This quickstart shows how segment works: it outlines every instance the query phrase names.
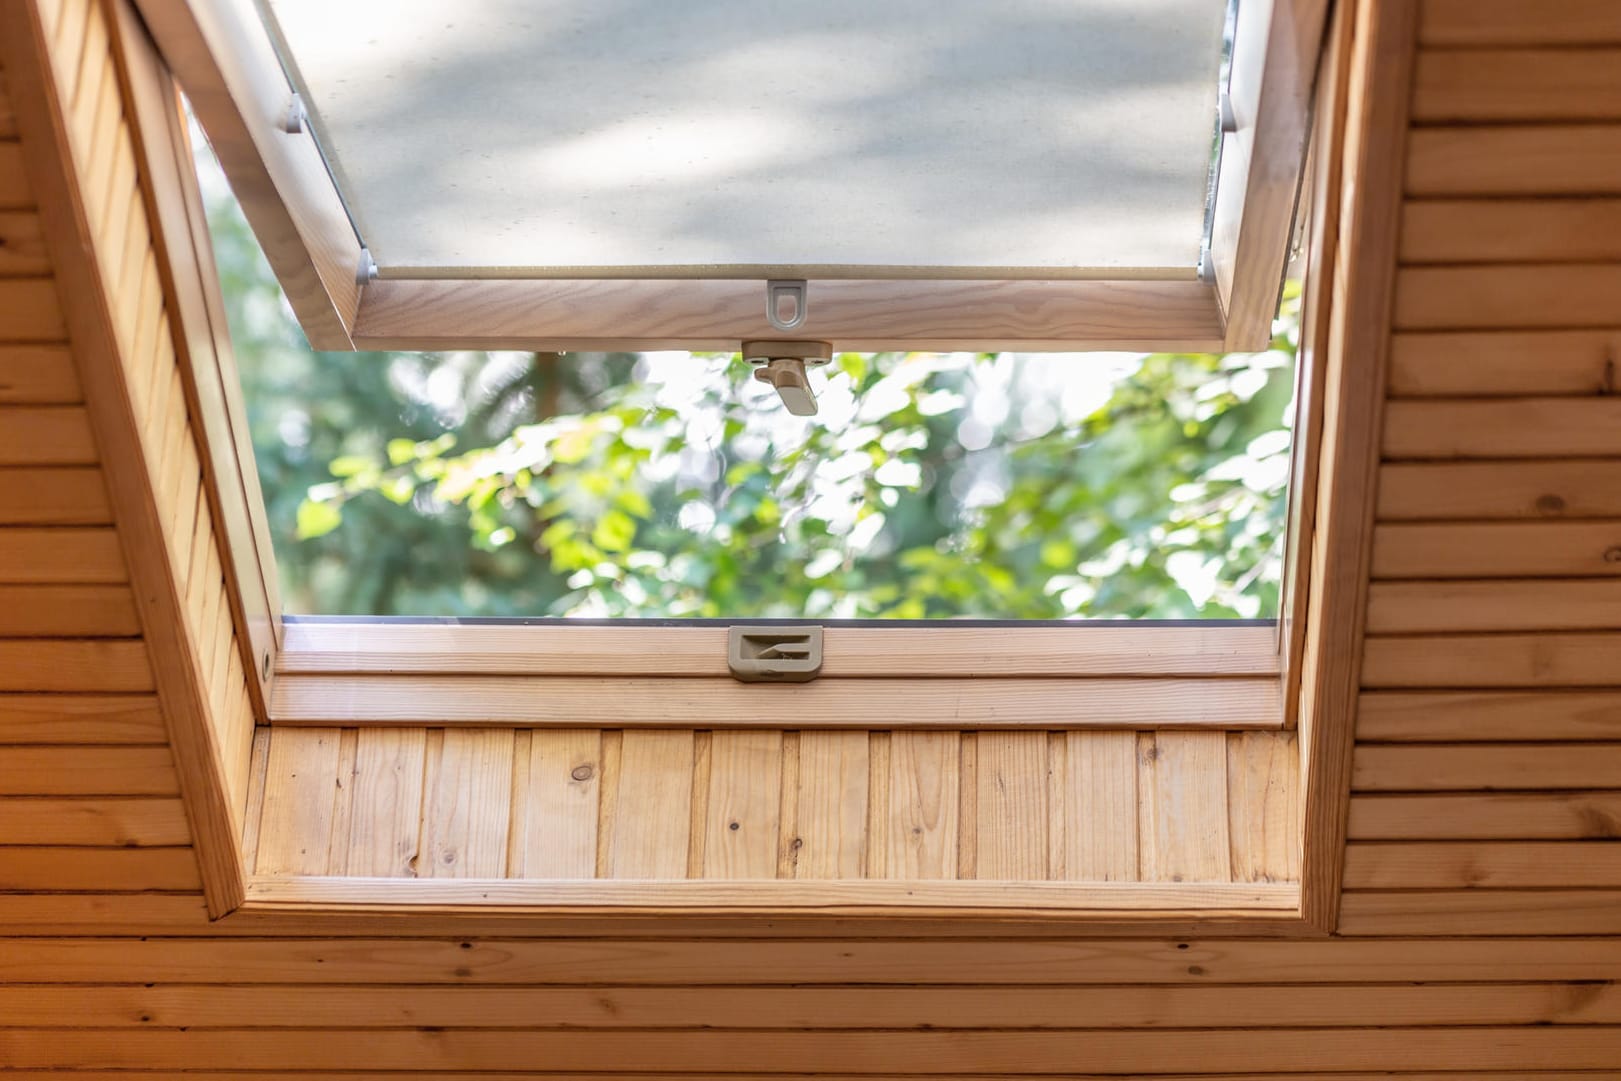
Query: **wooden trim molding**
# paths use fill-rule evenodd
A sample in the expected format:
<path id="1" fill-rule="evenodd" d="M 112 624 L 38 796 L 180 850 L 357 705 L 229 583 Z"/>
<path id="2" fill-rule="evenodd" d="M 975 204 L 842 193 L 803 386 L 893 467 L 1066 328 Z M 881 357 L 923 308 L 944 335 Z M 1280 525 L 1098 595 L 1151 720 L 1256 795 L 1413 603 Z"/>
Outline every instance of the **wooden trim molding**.
<path id="1" fill-rule="evenodd" d="M 1035 920 L 1085 915 L 1107 920 L 1147 921 L 1244 918 L 1285 924 L 1297 915 L 1300 889 L 1296 884 L 1061 883 L 1057 882 L 721 880 L 603 881 L 368 879 L 312 876 L 250 878 L 244 914 L 307 913 L 313 910 L 372 914 L 399 913 L 487 915 L 501 914 L 588 915 L 780 915 L 786 912 L 834 917 L 895 916 L 971 917 L 977 914 Z"/>
<path id="2" fill-rule="evenodd" d="M 324 621 L 289 623 L 268 713 L 272 724 L 471 724 L 798 728 L 961 727 L 967 718 L 975 728 L 1157 728 L 1260 729 L 1280 727 L 1283 716 L 1274 628 L 1267 626 L 1088 624 L 1052 627 L 826 627 L 822 673 L 811 684 L 738 684 L 727 670 L 725 627 L 544 626 Z"/>
<path id="3" fill-rule="evenodd" d="M 269 683 L 280 647 L 282 606 L 260 485 L 187 129 L 174 83 L 135 12 L 127 3 L 116 3 L 113 43 L 121 60 L 131 131 L 140 161 L 137 171 L 146 200 L 152 238 L 191 413 L 198 423 L 207 498 L 219 527 L 230 572 L 224 575 L 257 715 L 265 717 Z"/>
<path id="4" fill-rule="evenodd" d="M 71 137 L 39 11 L 31 0 L 4 0 L 0 5 L 0 42 L 20 134 L 36 150 L 24 156 L 31 173 L 86 404 L 98 442 L 157 693 L 167 725 L 211 916 L 218 917 L 240 906 L 245 890 L 240 842 L 244 810 L 231 799 L 223 747 L 210 718 L 206 671 L 187 627 L 186 606 L 168 555 L 165 527 L 157 506 L 155 464 L 147 456 L 129 382 L 126 351 L 98 252 L 108 243 L 96 234 L 86 203 L 84 151 Z"/>
<path id="5" fill-rule="evenodd" d="M 1301 749 L 1304 784 L 1303 915 L 1310 924 L 1327 932 L 1334 927 L 1339 904 L 1372 543 L 1383 404 L 1391 334 L 1408 111 L 1417 34 L 1418 5 L 1404 0 L 1360 0 L 1346 25 L 1352 37 L 1346 100 L 1347 116 L 1338 248 L 1334 264 L 1327 336 L 1321 477 L 1312 539 L 1309 610 L 1302 676 Z"/>

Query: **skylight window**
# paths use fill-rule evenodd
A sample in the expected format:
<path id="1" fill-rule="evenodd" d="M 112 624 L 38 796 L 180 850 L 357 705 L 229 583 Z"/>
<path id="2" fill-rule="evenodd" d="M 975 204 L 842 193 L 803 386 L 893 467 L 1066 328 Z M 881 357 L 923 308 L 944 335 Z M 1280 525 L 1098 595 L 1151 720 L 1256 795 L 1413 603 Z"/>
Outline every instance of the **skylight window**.
<path id="1" fill-rule="evenodd" d="M 207 148 L 198 152 L 288 612 L 305 614 L 512 617 L 888 619 L 1276 618 L 1288 458 L 1295 302 L 1291 295 L 1274 349 L 1251 354 L 842 353 L 810 376 L 821 411 L 795 418 L 736 354 L 468 352 L 331 355 L 308 350 Z"/>

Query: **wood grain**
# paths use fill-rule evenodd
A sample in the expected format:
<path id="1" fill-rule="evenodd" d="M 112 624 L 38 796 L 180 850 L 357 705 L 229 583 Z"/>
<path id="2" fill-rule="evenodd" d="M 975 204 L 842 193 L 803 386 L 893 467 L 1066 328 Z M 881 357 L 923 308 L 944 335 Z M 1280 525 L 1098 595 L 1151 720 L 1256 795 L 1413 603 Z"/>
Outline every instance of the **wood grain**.
<path id="1" fill-rule="evenodd" d="M 1592 459 L 1561 461 L 1529 461 L 1410 463 L 1385 464 L 1380 470 L 1378 513 L 1381 520 L 1409 520 L 1564 519 L 1621 517 L 1621 462 Z"/>
<path id="2" fill-rule="evenodd" d="M 869 735 L 861 732 L 800 732 L 797 737 L 797 777 L 793 833 L 789 841 L 793 877 L 807 879 L 861 878 L 865 871 L 869 841 L 868 833 Z"/>
<path id="3" fill-rule="evenodd" d="M 592 878 L 595 874 L 602 771 L 602 734 L 594 730 L 564 730 L 532 733 L 527 788 L 522 801 L 527 816 L 522 835 L 523 876 L 535 878 Z"/>
<path id="4" fill-rule="evenodd" d="M 1044 880 L 1048 878 L 1049 829 L 1062 826 L 1062 822 L 1053 823 L 1048 800 L 1049 782 L 1048 738 L 1045 732 L 981 733 L 976 736 L 976 768 L 973 801 L 975 812 L 976 861 L 972 873 L 981 880 Z"/>
<path id="5" fill-rule="evenodd" d="M 1434 524 L 1405 523 L 1380 525 L 1375 534 L 1372 573 L 1376 579 L 1445 579 L 1559 577 L 1605 577 L 1621 573 L 1621 521 L 1582 522 Z"/>
<path id="6" fill-rule="evenodd" d="M 1530 0 L 1423 0 L 1420 33 L 1424 46 L 1529 46 L 1552 45 L 1588 46 L 1621 44 L 1621 15 L 1608 0 L 1553 0 L 1547 3 Z"/>
<path id="7" fill-rule="evenodd" d="M 1361 695 L 1357 726 L 1358 739 L 1369 742 L 1463 742 L 1480 741 L 1621 740 L 1621 692 L 1613 690 L 1585 691 L 1504 691 L 1474 690 L 1461 692 L 1377 692 Z"/>
<path id="8" fill-rule="evenodd" d="M 624 732 L 617 771 L 616 799 L 610 804 L 605 798 L 602 810 L 602 827 L 608 838 L 608 862 L 603 877 L 622 878 L 686 878 L 693 770 L 694 737 L 691 732 L 629 731 Z"/>
<path id="9" fill-rule="evenodd" d="M 356 752 L 351 780 L 351 814 L 342 873 L 361 876 L 410 877 L 419 873 L 427 733 L 421 730 L 375 729 L 356 732 Z"/>
<path id="10" fill-rule="evenodd" d="M 1402 209 L 1401 261 L 1406 264 L 1491 263 L 1578 263 L 1613 260 L 1621 254 L 1621 200 L 1600 198 L 1409 200 Z M 1525 377 L 1536 378 L 1537 368 L 1522 368 Z"/>
<path id="11" fill-rule="evenodd" d="M 957 850 L 960 810 L 958 757 L 961 737 L 955 732 L 896 732 L 889 739 L 888 809 L 885 835 L 876 839 L 885 845 L 885 877 L 908 880 L 956 878 L 957 874 Z"/>
<path id="12" fill-rule="evenodd" d="M 281 675 L 276 679 L 270 702 L 272 722 L 283 725 L 411 724 L 574 728 L 582 725 L 691 728 L 869 728 L 874 701 L 883 701 L 885 724 L 898 728 L 936 728 L 970 721 L 980 728 L 1116 728 L 1120 726 L 1211 729 L 1276 728 L 1283 719 L 1277 678 L 1154 679 L 1150 678 L 1046 679 L 1034 677 L 988 678 L 825 678 L 803 685 L 741 684 L 728 677 L 659 679 L 638 677 L 358 675 Z"/>
<path id="13" fill-rule="evenodd" d="M 1621 120 L 1621 48 L 1594 48 L 1577 49 L 1486 48 L 1462 50 L 1423 50 L 1415 68 L 1412 116 L 1415 123 Z"/>
<path id="14" fill-rule="evenodd" d="M 1417 129 L 1410 134 L 1405 182 L 1408 195 L 1421 197 L 1553 195 L 1558 196 L 1605 196 L 1621 194 L 1621 125 L 1593 124 L 1585 125 L 1499 125 Z"/>
<path id="15" fill-rule="evenodd" d="M 758 879 L 775 877 L 777 872 L 783 776 L 783 738 L 781 732 L 713 732 L 711 743 L 708 799 L 705 806 L 703 877 L 719 879 Z"/>
<path id="16" fill-rule="evenodd" d="M 1153 882 L 1205 882 L 1230 880 L 1231 872 L 1227 808 L 1227 735 L 1219 733 L 1176 733 L 1164 732 L 1138 735 L 1139 791 L 1139 860 L 1142 880 Z"/>
<path id="17" fill-rule="evenodd" d="M 735 351 L 743 340 L 768 338 L 774 331 L 766 320 L 759 281 L 706 279 L 679 280 L 577 279 L 400 280 L 384 278 L 364 289 L 352 335 L 355 348 L 366 350 L 467 348 L 557 351 L 679 349 Z M 826 280 L 816 281 L 816 312 L 803 330 L 853 350 L 1096 350 L 1125 349 L 1221 351 L 1224 327 L 1213 288 L 1195 281 Z"/>
<path id="18" fill-rule="evenodd" d="M 513 734 L 508 730 L 491 728 L 435 732 L 426 750 L 426 776 L 418 874 L 433 878 L 500 878 L 505 872 L 507 833 L 512 797 Z"/>
<path id="19" fill-rule="evenodd" d="M 1387 460 L 1416 459 L 1541 458 L 1605 457 L 1621 455 L 1621 397 L 1512 398 L 1462 401 L 1394 401 L 1388 404 L 1382 449 Z"/>

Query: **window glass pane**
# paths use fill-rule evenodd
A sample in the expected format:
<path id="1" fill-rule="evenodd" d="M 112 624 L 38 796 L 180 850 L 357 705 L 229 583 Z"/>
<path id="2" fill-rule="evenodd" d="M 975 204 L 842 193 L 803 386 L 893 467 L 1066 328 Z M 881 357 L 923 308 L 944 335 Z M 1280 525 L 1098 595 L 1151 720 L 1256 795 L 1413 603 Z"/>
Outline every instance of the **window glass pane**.
<path id="1" fill-rule="evenodd" d="M 844 354 L 813 376 L 822 412 L 794 418 L 738 357 L 679 354 L 384 353 L 320 354 L 310 352 L 206 148 L 199 159 L 288 611 L 337 615 L 907 618 L 1268 617 L 1276 615 L 1294 349 L 1293 291 L 1273 351 L 1250 355 Z"/>
<path id="2" fill-rule="evenodd" d="M 383 271 L 433 268 L 441 274 L 595 271 L 648 276 L 766 272 L 794 276 L 950 273 L 952 268 L 1003 274 L 1193 276 L 1202 235 L 1213 144 L 1226 0 L 760 0 L 461 0 L 263 0 L 360 233 Z"/>

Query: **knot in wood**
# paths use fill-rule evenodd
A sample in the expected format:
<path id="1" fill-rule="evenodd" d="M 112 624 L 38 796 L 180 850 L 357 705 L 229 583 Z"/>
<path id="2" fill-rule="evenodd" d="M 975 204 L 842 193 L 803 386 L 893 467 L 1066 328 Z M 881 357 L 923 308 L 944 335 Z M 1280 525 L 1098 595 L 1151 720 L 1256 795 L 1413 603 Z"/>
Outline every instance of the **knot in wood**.
<path id="1" fill-rule="evenodd" d="M 571 777 L 577 781 L 586 781 L 592 778 L 594 771 L 592 766 L 588 765 L 581 765 L 574 768 L 571 772 Z"/>

